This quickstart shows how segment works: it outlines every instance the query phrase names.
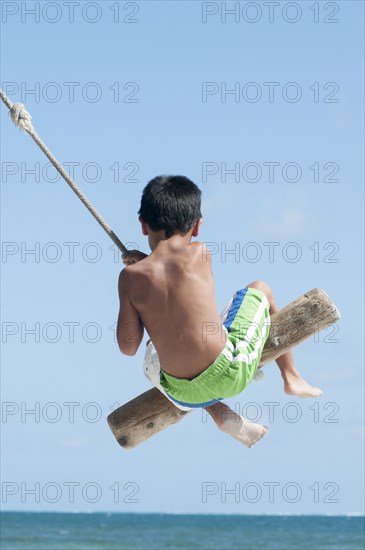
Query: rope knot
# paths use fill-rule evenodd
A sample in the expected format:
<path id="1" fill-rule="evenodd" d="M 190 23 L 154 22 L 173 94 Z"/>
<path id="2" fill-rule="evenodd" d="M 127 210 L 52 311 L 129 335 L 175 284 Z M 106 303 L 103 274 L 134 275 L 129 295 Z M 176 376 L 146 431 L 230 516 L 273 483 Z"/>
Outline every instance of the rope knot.
<path id="1" fill-rule="evenodd" d="M 17 127 L 23 130 L 33 130 L 32 121 L 31 123 L 32 118 L 30 114 L 26 110 L 24 104 L 20 103 L 14 103 L 10 109 L 10 115 L 12 120 Z"/>

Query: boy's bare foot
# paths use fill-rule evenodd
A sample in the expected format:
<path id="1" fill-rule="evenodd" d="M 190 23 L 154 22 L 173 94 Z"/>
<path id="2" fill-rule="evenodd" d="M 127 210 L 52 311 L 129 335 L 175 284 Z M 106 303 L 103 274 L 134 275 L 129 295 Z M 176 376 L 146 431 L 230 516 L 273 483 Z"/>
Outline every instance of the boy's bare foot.
<path id="1" fill-rule="evenodd" d="M 230 418 L 226 420 L 219 426 L 220 430 L 230 435 L 238 441 L 247 447 L 250 448 L 261 439 L 265 436 L 268 430 L 265 426 L 247 421 L 241 416 L 237 415 L 236 414 L 237 418 Z"/>
<path id="2" fill-rule="evenodd" d="M 209 407 L 206 407 L 206 411 L 210 414 L 219 429 L 228 434 L 247 447 L 251 447 L 263 437 L 269 430 L 264 426 L 248 421 L 228 407 L 228 406 L 220 401 Z"/>
<path id="3" fill-rule="evenodd" d="M 318 397 L 322 395 L 323 393 L 321 389 L 316 387 L 313 387 L 306 382 L 300 375 L 296 375 L 287 378 L 284 382 L 284 390 L 286 394 L 290 395 L 294 395 L 303 398 Z"/>

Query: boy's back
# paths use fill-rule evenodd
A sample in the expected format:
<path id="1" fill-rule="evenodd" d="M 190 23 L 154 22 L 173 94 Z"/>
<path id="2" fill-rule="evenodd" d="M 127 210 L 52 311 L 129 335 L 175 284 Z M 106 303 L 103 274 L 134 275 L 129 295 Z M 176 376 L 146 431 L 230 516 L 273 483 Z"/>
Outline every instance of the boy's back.
<path id="1" fill-rule="evenodd" d="M 150 256 L 137 263 L 127 267 L 122 273 L 119 284 L 124 300 L 128 296 L 131 304 L 138 314 L 142 324 L 146 329 L 159 355 L 161 367 L 164 371 L 178 378 L 193 378 L 205 370 L 216 358 L 224 347 L 226 340 L 217 308 L 214 293 L 214 284 L 211 267 L 211 256 L 203 252 L 202 242 L 187 243 L 185 238 L 179 235 L 175 235 L 169 239 L 160 241 Z"/>

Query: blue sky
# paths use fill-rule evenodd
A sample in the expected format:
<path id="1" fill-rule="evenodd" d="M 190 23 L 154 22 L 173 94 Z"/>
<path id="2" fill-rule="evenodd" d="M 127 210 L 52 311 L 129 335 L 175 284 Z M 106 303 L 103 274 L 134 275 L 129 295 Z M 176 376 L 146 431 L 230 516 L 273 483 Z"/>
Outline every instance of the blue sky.
<path id="1" fill-rule="evenodd" d="M 178 1 L 80 2 L 72 8 L 66 3 L 2 2 L 2 86 L 12 101 L 24 101 L 38 133 L 65 166 L 74 169 L 75 180 L 122 240 L 148 251 L 136 215 L 143 186 L 158 173 L 181 173 L 193 179 L 203 190 L 203 224 L 200 239 L 212 243 L 217 302 L 222 309 L 234 291 L 254 279 L 264 279 L 271 285 L 281 306 L 313 287 L 324 288 L 343 314 L 339 324 L 302 344 L 295 352 L 298 368 L 308 381 L 323 388 L 324 396 L 313 402 L 285 397 L 276 365 L 265 367 L 265 378 L 229 402 L 237 409 L 269 426 L 269 435 L 250 451 L 221 433 L 199 411 L 129 453 L 118 447 L 105 421 L 109 411 L 149 388 L 142 373 L 143 347 L 133 359 L 119 354 L 113 332 L 118 310 L 117 281 L 121 265 L 112 243 L 63 181 L 59 180 L 31 139 L 13 127 L 4 105 L 1 110 L 2 166 L 2 484 L 4 509 L 31 510 L 92 510 L 201 513 L 363 513 L 362 442 L 363 410 L 363 92 L 363 2 L 280 2 L 271 22 L 267 4 L 240 2 L 236 15 L 224 15 L 235 3 Z"/>

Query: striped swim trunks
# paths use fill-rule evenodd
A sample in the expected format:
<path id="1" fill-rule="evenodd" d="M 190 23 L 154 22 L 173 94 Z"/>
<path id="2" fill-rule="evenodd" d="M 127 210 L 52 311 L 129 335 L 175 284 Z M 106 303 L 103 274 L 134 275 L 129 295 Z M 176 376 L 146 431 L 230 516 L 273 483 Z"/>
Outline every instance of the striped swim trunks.
<path id="1" fill-rule="evenodd" d="M 179 407 L 185 409 L 209 406 L 222 399 L 232 397 L 242 392 L 251 381 L 259 365 L 263 348 L 269 333 L 270 326 L 269 303 L 262 291 L 249 287 L 245 287 L 235 293 L 221 315 L 221 319 L 227 335 L 226 345 L 213 364 L 200 374 L 191 380 L 187 379 L 176 378 L 160 370 L 158 385 L 165 395 Z"/>

